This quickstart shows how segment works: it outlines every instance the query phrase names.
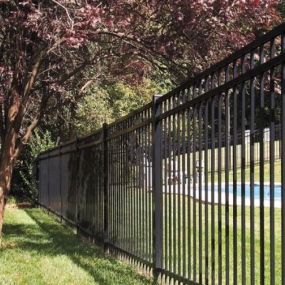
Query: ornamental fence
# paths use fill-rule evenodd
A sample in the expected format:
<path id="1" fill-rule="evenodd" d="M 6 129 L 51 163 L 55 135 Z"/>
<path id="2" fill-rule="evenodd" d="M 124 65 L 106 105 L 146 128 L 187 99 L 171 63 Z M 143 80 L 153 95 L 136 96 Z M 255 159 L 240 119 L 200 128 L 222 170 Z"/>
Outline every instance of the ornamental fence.
<path id="1" fill-rule="evenodd" d="M 271 31 L 163 96 L 154 96 L 153 102 L 90 135 L 67 143 L 39 155 L 39 203 L 76 226 L 83 232 L 101 243 L 106 249 L 118 251 L 153 270 L 154 277 L 164 283 L 178 282 L 185 284 L 285 284 L 285 23 Z"/>

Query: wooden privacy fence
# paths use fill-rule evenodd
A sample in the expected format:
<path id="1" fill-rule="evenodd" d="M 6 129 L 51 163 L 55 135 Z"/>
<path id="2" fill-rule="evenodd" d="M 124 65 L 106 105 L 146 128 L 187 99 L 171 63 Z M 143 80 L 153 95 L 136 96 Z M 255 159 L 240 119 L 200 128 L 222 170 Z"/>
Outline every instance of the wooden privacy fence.
<path id="1" fill-rule="evenodd" d="M 93 134 L 67 143 L 39 155 L 39 203 L 74 224 L 83 231 L 108 247 L 119 251 L 137 260 L 153 269 L 155 277 L 160 275 L 169 283 L 174 280 L 184 284 L 285 284 L 285 85 L 285 23 L 163 96 L 155 96 L 152 102 L 114 123 L 107 125 Z"/>

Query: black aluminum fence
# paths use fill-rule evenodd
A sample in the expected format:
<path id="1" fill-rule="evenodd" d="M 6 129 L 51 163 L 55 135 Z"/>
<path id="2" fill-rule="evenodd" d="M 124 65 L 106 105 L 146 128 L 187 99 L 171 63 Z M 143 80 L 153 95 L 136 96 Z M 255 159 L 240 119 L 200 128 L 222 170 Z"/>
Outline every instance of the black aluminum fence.
<path id="1" fill-rule="evenodd" d="M 41 154 L 39 158 L 40 180 L 39 203 L 75 224 L 83 231 L 112 248 L 140 261 L 154 270 L 154 276 L 159 275 L 168 282 L 176 281 L 186 284 L 285 284 L 285 85 L 285 24 L 283 24 L 162 97 L 155 96 L 153 102 L 111 125 L 107 125 L 90 136 L 76 140 Z"/>

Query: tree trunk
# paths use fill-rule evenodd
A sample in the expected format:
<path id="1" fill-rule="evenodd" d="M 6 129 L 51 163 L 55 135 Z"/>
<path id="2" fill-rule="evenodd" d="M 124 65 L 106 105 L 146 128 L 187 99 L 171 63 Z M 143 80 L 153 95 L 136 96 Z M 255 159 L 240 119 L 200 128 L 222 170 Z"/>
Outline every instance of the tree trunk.
<path id="1" fill-rule="evenodd" d="M 3 172 L 1 168 L 0 173 L 0 238 L 1 240 L 3 224 L 5 207 L 8 194 L 10 190 L 11 181 L 12 175 L 12 165 L 6 168 L 5 175 L 2 174 Z"/>
<path id="2" fill-rule="evenodd" d="M 4 212 L 6 201 L 5 197 L 4 192 L 1 188 L 0 190 L 0 241 L 1 243 L 2 232 L 4 217 Z"/>
<path id="3" fill-rule="evenodd" d="M 5 141 L 3 145 L 1 150 L 0 173 L 0 237 L 1 239 L 3 224 L 4 214 L 7 197 L 11 187 L 11 182 L 14 164 L 15 158 L 14 156 L 15 154 L 16 137 L 17 137 L 16 133 L 14 129 L 10 129 L 8 133 L 6 135 Z"/>

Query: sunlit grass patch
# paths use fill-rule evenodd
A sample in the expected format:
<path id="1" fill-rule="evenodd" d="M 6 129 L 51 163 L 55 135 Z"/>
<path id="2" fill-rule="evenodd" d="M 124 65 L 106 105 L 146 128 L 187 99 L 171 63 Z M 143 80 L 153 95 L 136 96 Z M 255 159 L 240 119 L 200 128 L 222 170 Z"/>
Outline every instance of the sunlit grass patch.
<path id="1" fill-rule="evenodd" d="M 115 285 L 151 284 L 150 280 L 137 274 L 131 267 L 113 258 L 104 256 L 102 250 L 96 246 L 83 241 L 73 233 L 71 229 L 58 223 L 53 217 L 49 216 L 40 209 L 33 208 L 25 209 L 8 208 L 6 212 L 2 246 L 0 250 L 0 284 L 33 284 L 37 285 L 46 284 L 60 284 L 64 285 L 69 284 L 92 284 Z"/>

